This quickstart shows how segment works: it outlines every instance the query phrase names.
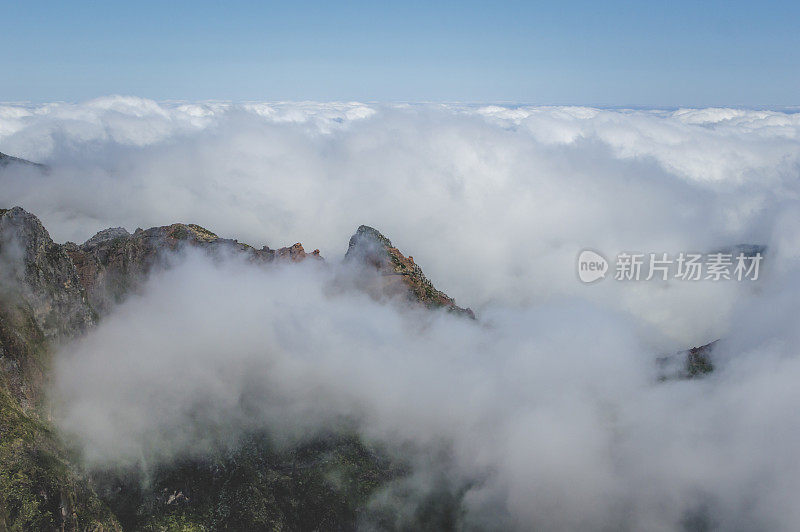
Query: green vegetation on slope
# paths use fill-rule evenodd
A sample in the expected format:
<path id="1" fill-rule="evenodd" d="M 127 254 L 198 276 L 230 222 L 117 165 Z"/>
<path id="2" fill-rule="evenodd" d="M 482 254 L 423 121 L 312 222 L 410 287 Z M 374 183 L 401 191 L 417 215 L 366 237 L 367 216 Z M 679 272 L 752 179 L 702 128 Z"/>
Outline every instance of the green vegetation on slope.
<path id="1" fill-rule="evenodd" d="M 0 374 L 0 530 L 116 530 L 118 526 L 110 511 L 92 491 L 89 485 L 68 463 L 67 454 L 45 418 L 39 390 L 48 361 L 49 350 L 30 310 L 24 306 L 10 304 L 0 300 L 0 360 L 3 370 Z"/>

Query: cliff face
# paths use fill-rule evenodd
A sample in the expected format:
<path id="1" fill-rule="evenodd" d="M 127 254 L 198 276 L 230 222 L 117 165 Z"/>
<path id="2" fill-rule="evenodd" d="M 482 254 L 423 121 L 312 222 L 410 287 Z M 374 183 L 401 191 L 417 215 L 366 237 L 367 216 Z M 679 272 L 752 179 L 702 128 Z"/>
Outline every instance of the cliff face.
<path id="1" fill-rule="evenodd" d="M 60 245 L 54 243 L 39 219 L 18 207 L 0 212 L 0 249 L 2 253 L 3 274 L 6 278 L 4 286 L 8 296 L 16 296 L 29 305 L 37 325 L 48 340 L 61 340 L 70 338 L 85 331 L 95 320 L 71 260 Z"/>

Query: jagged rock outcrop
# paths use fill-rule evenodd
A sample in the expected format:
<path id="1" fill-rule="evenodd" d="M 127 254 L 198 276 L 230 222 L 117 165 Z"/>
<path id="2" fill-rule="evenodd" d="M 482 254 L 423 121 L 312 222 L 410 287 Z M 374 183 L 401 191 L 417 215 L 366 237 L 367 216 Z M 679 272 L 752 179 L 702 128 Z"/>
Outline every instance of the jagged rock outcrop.
<path id="1" fill-rule="evenodd" d="M 418 302 L 430 308 L 445 308 L 450 311 L 475 319 L 475 315 L 471 309 L 457 306 L 454 299 L 436 289 L 420 268 L 414 261 L 412 256 L 407 257 L 392 245 L 391 241 L 374 228 L 362 224 L 351 238 L 345 257 L 346 261 L 356 262 L 374 270 L 378 273 L 377 286 L 366 286 L 367 290 L 373 293 L 391 297 L 398 296 L 405 297 L 412 301 Z"/>
<path id="2" fill-rule="evenodd" d="M 135 290 L 154 268 L 168 266 L 170 255 L 187 247 L 201 249 L 213 256 L 221 256 L 225 254 L 241 254 L 252 261 L 265 263 L 277 260 L 301 261 L 309 257 L 320 259 L 319 250 L 307 255 L 301 243 L 275 250 L 265 247 L 257 249 L 235 240 L 221 238 L 212 232 L 198 225 L 180 223 L 143 230 L 139 228 L 132 234 L 123 228 L 112 228 L 101 231 L 81 245 L 68 243 L 63 246 L 75 266 L 81 284 L 86 291 L 93 307 L 103 314 L 113 303 L 121 301 L 131 290 Z"/>
<path id="3" fill-rule="evenodd" d="M 68 339 L 83 332 L 94 323 L 94 318 L 70 258 L 60 245 L 54 243 L 38 218 L 18 207 L 0 211 L 0 271 L 5 278 L 2 286 L 7 298 L 16 297 L 30 307 L 37 325 L 48 340 Z"/>

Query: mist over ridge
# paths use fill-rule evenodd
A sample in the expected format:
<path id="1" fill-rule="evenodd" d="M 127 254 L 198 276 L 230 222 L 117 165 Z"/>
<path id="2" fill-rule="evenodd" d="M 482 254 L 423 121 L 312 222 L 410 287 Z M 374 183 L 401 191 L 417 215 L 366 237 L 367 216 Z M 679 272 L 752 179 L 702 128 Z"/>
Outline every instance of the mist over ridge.
<path id="1" fill-rule="evenodd" d="M 714 109 L 665 111 L 609 110 L 575 107 L 513 107 L 424 104 L 402 105 L 347 103 L 160 103 L 133 97 L 112 96 L 79 104 L 7 105 L 0 107 L 0 151 L 53 166 L 48 176 L 33 172 L 2 176 L 3 198 L 40 216 L 57 241 L 83 241 L 102 228 L 124 226 L 128 230 L 183 221 L 214 228 L 217 233 L 259 246 L 300 241 L 330 257 L 342 253 L 338 247 L 363 222 L 381 228 L 402 248 L 411 250 L 438 286 L 476 310 L 493 302 L 518 305 L 564 296 L 590 297 L 636 314 L 670 337 L 671 347 L 702 344 L 725 334 L 725 317 L 736 301 L 727 289 L 670 284 L 669 290 L 601 285 L 589 291 L 575 282 L 573 263 L 580 249 L 591 247 L 612 255 L 625 250 L 673 253 L 746 243 L 768 244 L 776 252 L 794 253 L 780 227 L 794 225 L 800 115 L 784 112 Z"/>
<path id="2" fill-rule="evenodd" d="M 408 464 L 410 474 L 370 500 L 411 492 L 410 503 L 437 482 L 457 487 L 462 529 L 627 530 L 794 530 L 800 521 L 792 496 L 798 489 L 798 330 L 800 254 L 800 114 L 744 109 L 610 110 L 589 108 L 337 103 L 162 103 L 131 97 L 109 97 L 78 104 L 0 105 L 0 151 L 48 165 L 0 171 L 0 208 L 20 205 L 39 216 L 56 241 L 85 242 L 98 230 L 123 226 L 128 231 L 173 223 L 200 224 L 200 238 L 231 237 L 261 249 L 302 242 L 307 250 L 318 248 L 325 260 L 263 266 L 233 254 L 210 257 L 195 249 L 179 249 L 167 267 L 143 275 L 141 287 L 111 306 L 89 333 L 56 346 L 52 393 L 55 421 L 91 468 L 149 468 L 236 447 L 254 432 L 269 432 L 278 447 L 290 448 L 342 426 Z M 762 245 L 767 257 L 757 282 L 603 281 L 590 285 L 580 283 L 575 272 L 577 253 L 590 247 L 612 258 L 619 252 L 708 252 L 742 244 Z M 343 259 L 350 236 L 362 223 L 378 228 L 442 290 L 477 313 L 476 320 L 363 293 L 364 272 Z M 659 381 L 657 358 L 716 340 L 713 372 L 698 379 Z M 128 238 L 115 229 L 106 240 Z"/>

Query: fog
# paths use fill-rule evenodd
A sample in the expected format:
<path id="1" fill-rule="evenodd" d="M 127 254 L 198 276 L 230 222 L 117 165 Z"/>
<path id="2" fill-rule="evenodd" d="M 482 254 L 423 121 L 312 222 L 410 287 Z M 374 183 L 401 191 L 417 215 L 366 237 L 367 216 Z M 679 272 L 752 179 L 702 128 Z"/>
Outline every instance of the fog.
<path id="1" fill-rule="evenodd" d="M 102 467 L 137 464 L 143 467 L 232 445 L 248 431 L 266 428 L 287 445 L 340 425 L 354 426 L 367 440 L 396 450 L 407 444 L 418 450 L 405 458 L 423 463 L 428 454 L 446 449 L 447 462 L 439 462 L 449 477 L 472 485 L 465 498 L 468 525 L 581 530 L 623 529 L 674 530 L 692 513 L 707 512 L 722 529 L 792 529 L 799 523 L 792 495 L 798 487 L 797 446 L 800 442 L 797 382 L 800 366 L 795 350 L 797 298 L 786 296 L 788 286 L 773 287 L 733 318 L 738 332 L 722 342 L 716 372 L 703 380 L 657 382 L 655 360 L 661 353 L 649 349 L 632 318 L 580 300 L 567 300 L 519 309 L 489 308 L 477 322 L 447 314 L 410 309 L 396 302 L 378 302 L 361 293 L 341 289 L 339 268 L 312 263 L 266 269 L 232 259 L 218 264 L 191 254 L 175 268 L 151 279 L 143 294 L 118 307 L 94 332 L 58 355 L 57 375 L 60 426 L 79 441 L 89 464 Z M 419 475 L 434 475 L 429 463 Z"/>
<path id="2" fill-rule="evenodd" d="M 336 258 L 360 223 L 377 227 L 420 263 L 440 288 L 476 310 L 492 302 L 522 305 L 564 295 L 590 297 L 643 317 L 677 345 L 704 343 L 727 332 L 726 314 L 735 301 L 718 289 L 672 284 L 639 296 L 642 286 L 624 287 L 604 282 L 588 290 L 575 281 L 574 261 L 581 248 L 594 248 L 611 258 L 621 251 L 658 252 L 702 251 L 740 243 L 772 244 L 779 222 L 796 210 L 800 114 L 726 109 L 643 111 L 490 106 L 287 103 L 161 103 L 130 97 L 109 97 L 79 104 L 7 105 L 0 107 L 0 151 L 52 165 L 50 173 L 41 177 L 33 170 L 0 176 L 0 201 L 21 205 L 40 216 L 57 241 L 82 241 L 106 226 L 147 227 L 180 221 L 199 224 L 224 236 L 275 247 L 298 242 Z"/>
<path id="3" fill-rule="evenodd" d="M 272 247 L 302 241 L 308 249 L 320 248 L 326 262 L 263 269 L 231 259 L 216 263 L 190 253 L 103 319 L 97 329 L 58 354 L 56 374 L 60 424 L 79 442 L 89 464 L 153 464 L 231 444 L 247 431 L 265 427 L 289 443 L 348 421 L 371 441 L 394 448 L 410 442 L 414 461 L 444 447 L 447 474 L 471 486 L 465 498 L 468 525 L 553 530 L 677 530 L 688 516 L 704 512 L 722 530 L 796 530 L 800 522 L 793 496 L 800 489 L 797 332 L 800 213 L 797 205 L 800 116 L 790 113 L 725 109 L 661 111 L 443 105 L 158 103 L 134 98 L 112 97 L 80 104 L 0 106 L 0 151 L 50 165 L 48 173 L 30 169 L 0 173 L 1 206 L 18 204 L 39 215 L 55 239 L 81 241 L 107 226 L 144 227 L 181 221 L 201 224 L 223 236 Z M 583 248 L 597 249 L 611 259 L 621 251 L 657 252 L 708 251 L 744 242 L 768 246 L 761 278 L 753 282 L 603 281 L 586 286 L 577 279 L 574 260 Z M 479 313 L 475 321 L 374 300 L 340 282 L 348 266 L 340 263 L 349 237 L 362 222 L 377 227 L 422 267 L 436 286 Z M 656 357 L 719 338 L 714 373 L 700 380 L 658 382 Z"/>

